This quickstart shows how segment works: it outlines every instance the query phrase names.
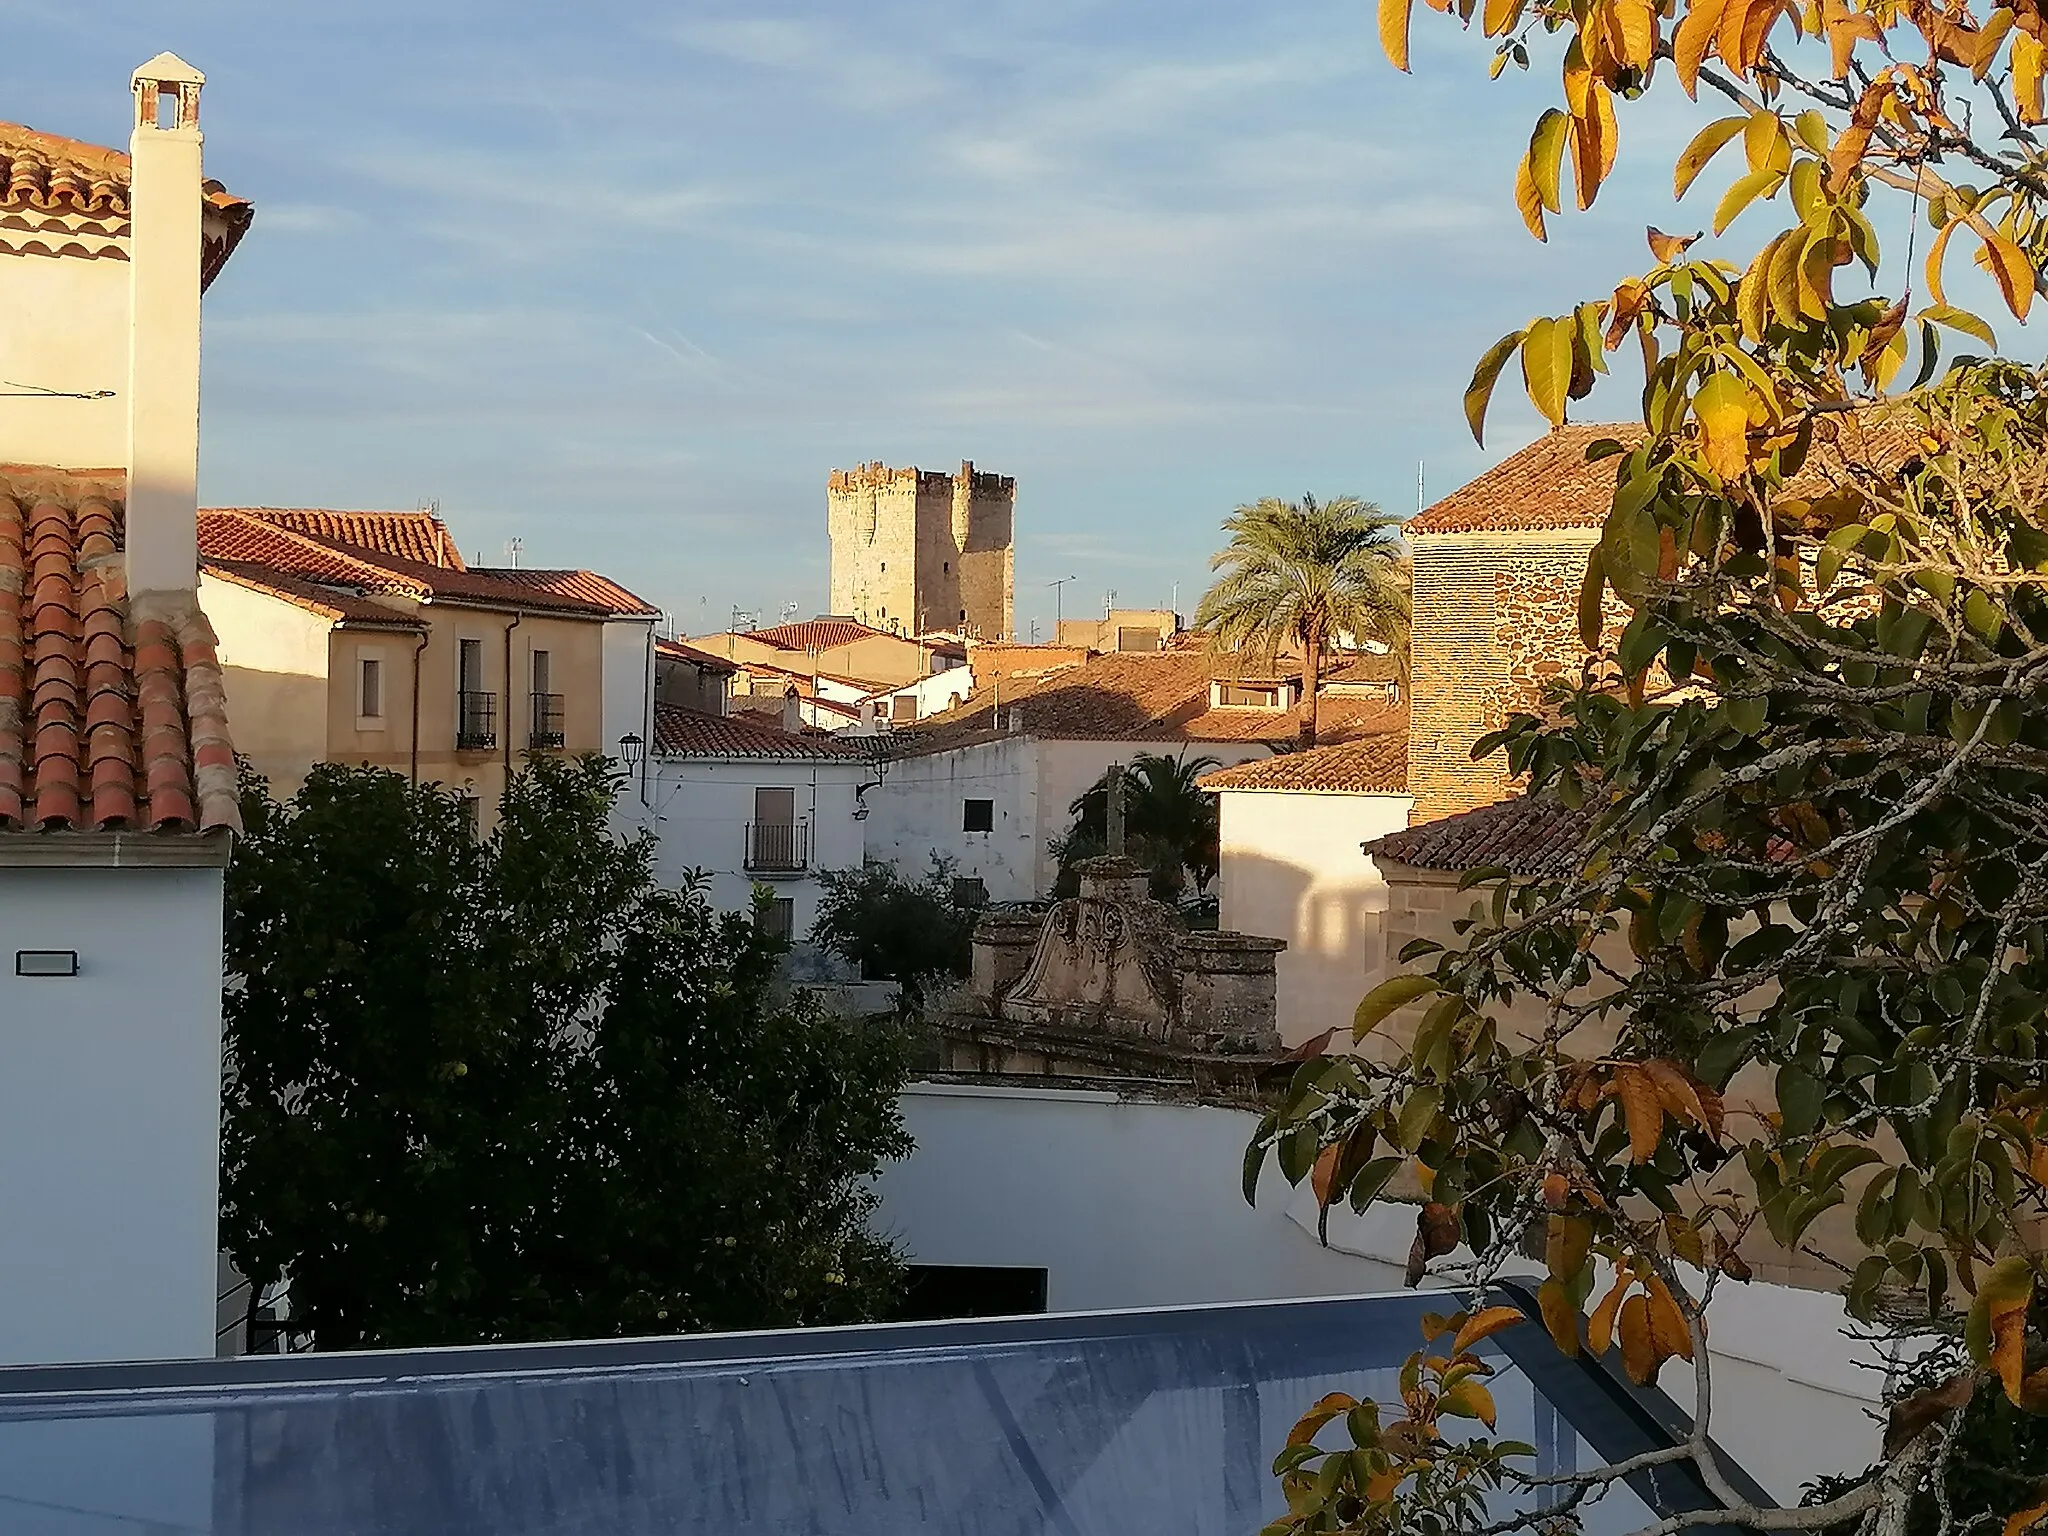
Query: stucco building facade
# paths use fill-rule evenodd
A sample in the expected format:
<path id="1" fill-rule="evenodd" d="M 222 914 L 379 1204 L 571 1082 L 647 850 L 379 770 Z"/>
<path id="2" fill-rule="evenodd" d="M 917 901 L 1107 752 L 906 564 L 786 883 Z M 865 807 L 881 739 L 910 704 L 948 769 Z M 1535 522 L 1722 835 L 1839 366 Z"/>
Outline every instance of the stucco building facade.
<path id="1" fill-rule="evenodd" d="M 871 626 L 900 633 L 959 632 L 987 639 L 1008 639 L 1014 632 L 1014 478 L 977 470 L 965 461 L 956 475 L 873 464 L 832 472 L 828 484 L 832 611 Z"/>

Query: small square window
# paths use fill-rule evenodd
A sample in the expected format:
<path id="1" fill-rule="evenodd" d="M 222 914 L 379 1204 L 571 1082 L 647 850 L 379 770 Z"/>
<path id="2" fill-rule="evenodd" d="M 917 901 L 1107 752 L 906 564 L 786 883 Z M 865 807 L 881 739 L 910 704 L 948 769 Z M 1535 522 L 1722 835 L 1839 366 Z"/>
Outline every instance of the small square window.
<path id="1" fill-rule="evenodd" d="M 771 899 L 762 915 L 760 927 L 764 936 L 784 941 L 792 940 L 794 931 L 794 898 L 783 897 Z"/>
<path id="2" fill-rule="evenodd" d="M 964 802 L 963 815 L 963 831 L 971 833 L 992 833 L 993 821 L 993 799 L 968 799 Z"/>
<path id="3" fill-rule="evenodd" d="M 985 881 L 979 877 L 956 877 L 952 882 L 952 903 L 957 908 L 976 910 L 988 905 Z"/>

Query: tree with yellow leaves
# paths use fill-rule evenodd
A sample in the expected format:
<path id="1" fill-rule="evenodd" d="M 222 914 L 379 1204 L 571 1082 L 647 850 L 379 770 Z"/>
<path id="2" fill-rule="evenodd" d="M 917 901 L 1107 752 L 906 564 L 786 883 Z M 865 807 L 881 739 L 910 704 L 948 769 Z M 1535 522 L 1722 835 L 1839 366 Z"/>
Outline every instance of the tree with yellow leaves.
<path id="1" fill-rule="evenodd" d="M 1472 1289 L 1467 1309 L 1434 1319 L 1392 1402 L 1325 1399 L 1278 1461 L 1289 1509 L 1274 1533 L 1551 1530 L 1625 1475 L 1682 1461 L 1722 1508 L 1660 1511 L 1657 1536 L 1699 1525 L 1891 1534 L 2048 1530 L 2048 370 L 1997 356 L 1993 326 L 1946 295 L 1953 253 L 1968 249 L 2013 320 L 2028 318 L 2048 249 L 2048 155 L 2040 146 L 2048 19 L 2038 0 L 1425 0 L 1493 40 L 1493 73 L 1555 56 L 1562 100 L 1537 118 L 1516 172 L 1516 202 L 1535 237 L 1562 211 L 1566 169 L 1582 210 L 1612 173 L 1627 103 L 1664 82 L 1723 106 L 1677 158 L 1674 194 L 1733 170 L 1710 219 L 1717 238 L 1748 208 L 1777 209 L 1782 227 L 1729 258 L 1651 228 L 1649 269 L 1564 314 L 1531 319 L 1480 359 L 1464 404 L 1475 435 L 1511 361 L 1540 412 L 1559 423 L 1631 340 L 1643 353 L 1642 424 L 1588 451 L 1613 467 L 1613 505 L 1584 577 L 1580 637 L 1609 654 L 1626 686 L 1566 689 L 1473 748 L 1502 754 L 1529 794 L 1574 809 L 1579 839 L 1567 873 L 1532 880 L 1477 870 L 1456 946 L 1417 940 L 1351 1020 L 1353 1039 L 1390 1034 L 1388 1049 L 1309 1059 L 1248 1150 L 1247 1191 L 1267 1156 L 1322 1204 L 1364 1207 L 1409 1177 L 1423 1189 L 1410 1277 L 1445 1269 Z M 1710 1442 L 1713 1302 L 1721 1289 L 1802 1254 L 1841 1270 L 1850 1314 L 1920 1359 L 1893 1387 L 1880 1458 L 1796 1511 L 1754 1505 L 1732 1485 Z M 1610 1353 L 1642 1384 L 1678 1360 L 1703 1408 L 1681 1444 L 1609 1467 L 1539 1477 L 1519 1446 L 1493 1440 L 1485 1337 L 1513 1324 L 1483 1290 L 1540 1251 L 1539 1323 L 1561 1351 Z M 1385 51 L 1405 70 L 1414 0 L 1379 0 Z M 1911 218 L 1908 258 L 1893 269 L 1879 246 L 1884 198 Z M 1610 592 L 1631 613 L 1625 630 L 1607 633 Z M 1942 359 L 1944 334 L 1982 352 Z"/>

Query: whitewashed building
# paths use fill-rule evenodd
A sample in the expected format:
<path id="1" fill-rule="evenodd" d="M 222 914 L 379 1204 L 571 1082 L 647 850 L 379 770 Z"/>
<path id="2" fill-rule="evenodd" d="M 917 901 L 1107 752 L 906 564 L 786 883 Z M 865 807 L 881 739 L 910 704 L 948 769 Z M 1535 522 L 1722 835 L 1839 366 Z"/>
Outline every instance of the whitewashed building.
<path id="1" fill-rule="evenodd" d="M 861 742 L 808 732 L 792 734 L 741 716 L 721 717 L 669 704 L 656 704 L 653 749 L 647 761 L 648 821 L 658 840 L 657 874 L 665 884 L 679 885 L 696 874 L 706 878 L 709 898 L 722 911 L 748 910 L 757 886 L 770 891 L 770 923 L 798 942 L 807 937 L 816 918 L 822 872 L 859 868 L 865 855 L 861 798 L 874 779 L 870 756 Z"/>
<path id="2" fill-rule="evenodd" d="M 202 176 L 198 70 L 165 53 L 135 71 L 129 155 L 0 123 L 0 376 L 49 393 L 10 400 L 0 419 L 0 946 L 0 1364 L 204 1357 L 215 1351 L 224 869 L 239 819 L 222 675 L 212 630 L 197 601 L 196 491 L 201 293 L 248 227 L 251 208 Z"/>

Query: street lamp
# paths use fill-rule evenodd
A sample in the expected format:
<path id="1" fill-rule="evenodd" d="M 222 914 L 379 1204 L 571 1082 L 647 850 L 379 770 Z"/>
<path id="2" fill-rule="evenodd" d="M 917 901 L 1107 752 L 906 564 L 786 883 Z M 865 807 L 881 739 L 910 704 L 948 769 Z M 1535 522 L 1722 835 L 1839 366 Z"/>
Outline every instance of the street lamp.
<path id="1" fill-rule="evenodd" d="M 628 733 L 620 739 L 619 744 L 621 760 L 629 770 L 637 766 L 642 758 L 645 745 L 643 738 L 636 733 Z"/>

